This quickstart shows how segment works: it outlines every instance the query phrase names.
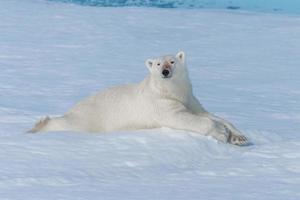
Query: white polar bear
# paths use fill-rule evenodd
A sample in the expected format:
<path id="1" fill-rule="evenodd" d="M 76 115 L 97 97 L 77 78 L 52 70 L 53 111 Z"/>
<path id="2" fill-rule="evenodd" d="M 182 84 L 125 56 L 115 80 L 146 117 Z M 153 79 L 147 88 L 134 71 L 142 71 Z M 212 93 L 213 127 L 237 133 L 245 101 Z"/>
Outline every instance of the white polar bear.
<path id="1" fill-rule="evenodd" d="M 125 130 L 148 129 L 152 128 L 167 127 L 195 132 L 204 135 L 210 135 L 219 141 L 226 142 L 237 145 L 244 145 L 248 143 L 247 138 L 240 133 L 233 125 L 223 119 L 208 113 L 194 96 L 192 92 L 192 88 L 185 62 L 185 56 L 184 52 L 180 52 L 175 56 L 169 55 L 153 59 L 148 59 L 145 64 L 151 73 L 141 83 L 133 85 L 126 85 L 113 88 L 103 91 L 80 102 L 62 117 L 51 118 L 47 117 L 39 121 L 29 132 L 33 133 L 43 131 L 76 131 L 99 132 L 107 132 Z"/>

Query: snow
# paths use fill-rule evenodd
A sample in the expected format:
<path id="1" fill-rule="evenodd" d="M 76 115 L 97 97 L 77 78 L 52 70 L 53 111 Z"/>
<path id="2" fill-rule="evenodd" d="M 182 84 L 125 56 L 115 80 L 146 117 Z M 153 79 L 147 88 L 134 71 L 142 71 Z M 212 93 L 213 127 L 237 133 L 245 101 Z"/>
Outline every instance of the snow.
<path id="1" fill-rule="evenodd" d="M 38 0 L 0 0 L 0 179 L 0 200 L 103 199 L 115 200 L 124 199 L 229 199 L 264 199 L 292 200 L 300 198 L 300 105 L 300 59 L 300 16 L 295 16 L 220 10 L 183 9 L 91 7 Z M 219 143 L 212 139 L 192 133 L 165 128 L 152 130 L 98 134 L 63 132 L 32 134 L 24 133 L 41 117 L 47 115 L 60 115 L 81 99 L 98 91 L 114 85 L 141 81 L 148 72 L 144 64 L 145 59 L 168 53 L 175 53 L 180 50 L 185 50 L 195 94 L 208 110 L 231 121 L 251 139 L 253 146 L 239 147 Z"/>

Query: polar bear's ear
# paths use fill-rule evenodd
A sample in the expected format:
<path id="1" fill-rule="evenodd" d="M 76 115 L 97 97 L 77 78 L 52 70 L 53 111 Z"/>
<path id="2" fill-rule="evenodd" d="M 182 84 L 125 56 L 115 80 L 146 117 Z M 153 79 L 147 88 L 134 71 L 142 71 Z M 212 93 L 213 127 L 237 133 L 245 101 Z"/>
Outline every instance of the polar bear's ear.
<path id="1" fill-rule="evenodd" d="M 154 61 L 151 59 L 147 59 L 145 63 L 148 69 L 150 70 L 152 68 Z"/>
<path id="2" fill-rule="evenodd" d="M 185 53 L 182 51 L 181 51 L 176 54 L 176 58 L 183 63 L 185 62 Z"/>

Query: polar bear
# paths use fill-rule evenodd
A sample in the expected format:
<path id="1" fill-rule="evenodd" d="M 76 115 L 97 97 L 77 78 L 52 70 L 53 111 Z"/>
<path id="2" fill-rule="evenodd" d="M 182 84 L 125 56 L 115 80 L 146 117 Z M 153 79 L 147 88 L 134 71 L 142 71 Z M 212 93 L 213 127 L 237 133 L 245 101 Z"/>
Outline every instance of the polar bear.
<path id="1" fill-rule="evenodd" d="M 62 116 L 51 118 L 47 117 L 39 121 L 29 132 L 33 133 L 47 131 L 74 131 L 97 132 L 106 132 L 128 130 L 147 129 L 165 127 L 195 132 L 204 135 L 211 136 L 219 141 L 236 145 L 244 145 L 248 143 L 248 139 L 239 132 L 231 123 L 206 111 L 199 102 L 193 95 L 192 88 L 185 62 L 185 55 L 182 51 L 174 55 L 168 55 L 153 59 L 146 60 L 146 65 L 150 73 L 141 83 L 137 84 L 115 87 L 99 93 L 80 102 Z"/>

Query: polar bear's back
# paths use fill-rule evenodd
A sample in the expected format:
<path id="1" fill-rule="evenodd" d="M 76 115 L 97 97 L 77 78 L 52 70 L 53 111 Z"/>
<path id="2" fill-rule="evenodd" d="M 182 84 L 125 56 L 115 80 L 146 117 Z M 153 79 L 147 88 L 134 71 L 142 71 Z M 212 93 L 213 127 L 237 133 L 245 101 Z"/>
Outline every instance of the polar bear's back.
<path id="1" fill-rule="evenodd" d="M 66 113 L 65 116 L 71 123 L 78 126 L 84 131 L 98 132 L 107 131 L 121 130 L 128 129 L 135 129 L 138 125 L 138 121 L 140 120 L 138 111 L 142 107 L 141 102 L 143 102 L 140 98 L 138 90 L 138 85 L 124 85 L 122 86 L 114 87 L 104 91 L 98 93 L 85 99 L 77 104 Z"/>

